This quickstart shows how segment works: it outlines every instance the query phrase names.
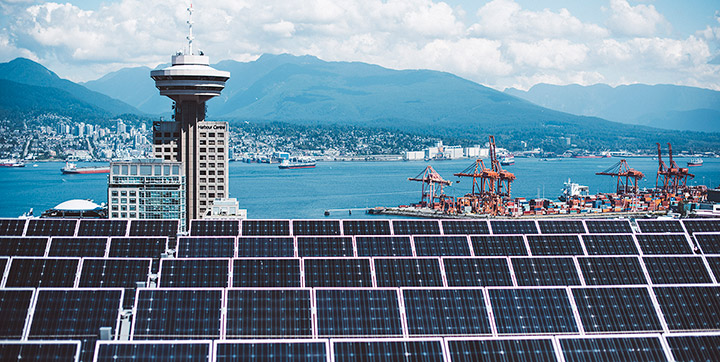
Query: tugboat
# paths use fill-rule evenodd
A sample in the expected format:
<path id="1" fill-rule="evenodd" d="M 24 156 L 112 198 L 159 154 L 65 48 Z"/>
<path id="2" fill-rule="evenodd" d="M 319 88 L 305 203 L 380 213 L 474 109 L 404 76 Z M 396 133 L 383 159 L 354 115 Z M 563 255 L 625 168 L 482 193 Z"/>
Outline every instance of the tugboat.
<path id="1" fill-rule="evenodd" d="M 703 159 L 701 158 L 692 158 L 691 160 L 687 162 L 687 166 L 690 167 L 702 166 L 703 164 Z"/>
<path id="2" fill-rule="evenodd" d="M 66 166 L 61 169 L 62 174 L 88 174 L 107 173 L 111 172 L 109 166 L 97 167 L 77 167 L 75 163 L 66 162 Z"/>

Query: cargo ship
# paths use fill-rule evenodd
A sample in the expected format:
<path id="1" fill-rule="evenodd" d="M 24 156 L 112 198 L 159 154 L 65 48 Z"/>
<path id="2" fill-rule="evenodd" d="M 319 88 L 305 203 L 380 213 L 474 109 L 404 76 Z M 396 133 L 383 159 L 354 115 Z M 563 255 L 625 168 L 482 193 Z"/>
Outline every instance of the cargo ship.
<path id="1" fill-rule="evenodd" d="M 298 159 L 285 160 L 279 165 L 279 169 L 300 169 L 315 168 L 316 164 L 315 159 L 301 158 L 296 158 Z"/>
<path id="2" fill-rule="evenodd" d="M 62 174 L 90 174 L 107 173 L 111 172 L 109 166 L 95 167 L 77 167 L 77 165 L 73 163 L 66 162 L 66 166 L 61 169 Z"/>
<path id="3" fill-rule="evenodd" d="M 1 160 L 0 161 L 0 167 L 25 167 L 25 165 L 23 161 L 12 159 L 3 159 Z"/>

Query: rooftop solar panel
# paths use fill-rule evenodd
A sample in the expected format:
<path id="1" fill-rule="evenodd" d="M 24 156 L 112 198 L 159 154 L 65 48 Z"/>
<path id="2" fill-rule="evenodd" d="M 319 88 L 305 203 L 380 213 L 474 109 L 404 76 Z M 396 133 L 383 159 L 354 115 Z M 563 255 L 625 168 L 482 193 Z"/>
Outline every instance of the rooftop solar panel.
<path id="1" fill-rule="evenodd" d="M 584 220 L 588 233 L 593 234 L 613 234 L 617 233 L 624 234 L 632 234 L 633 232 L 632 228 L 628 220 Z"/>
<path id="2" fill-rule="evenodd" d="M 637 234 L 636 237 L 639 245 L 644 254 L 667 254 L 671 255 L 676 254 L 694 254 L 689 244 L 685 234 Z"/>
<path id="3" fill-rule="evenodd" d="M 542 234 L 582 234 L 586 233 L 585 226 L 581 220 L 538 220 L 538 225 Z"/>
<path id="4" fill-rule="evenodd" d="M 80 341 L 0 341 L 0 360 L 5 361 L 56 361 L 60 362 L 73 361 L 78 361 L 80 349 Z"/>
<path id="5" fill-rule="evenodd" d="M 647 289 L 643 287 L 605 287 L 603 288 L 572 288 L 571 291 L 586 333 L 627 332 L 662 332 L 662 327 Z"/>
<path id="6" fill-rule="evenodd" d="M 720 329 L 720 287 L 714 286 L 685 286 L 681 287 L 654 287 L 653 290 L 670 331 L 698 331 L 707 330 L 711 331 Z"/>
<path id="7" fill-rule="evenodd" d="M 247 236 L 290 236 L 290 220 L 242 220 L 242 235 Z"/>
<path id="8" fill-rule="evenodd" d="M 77 274 L 79 262 L 79 258 L 12 258 L 5 286 L 6 288 L 11 287 L 73 287 L 75 279 Z"/>
<path id="9" fill-rule="evenodd" d="M 65 219 L 30 219 L 25 235 L 28 236 L 74 236 L 77 223 L 77 220 Z"/>
<path id="10" fill-rule="evenodd" d="M 379 340 L 341 340 L 333 342 L 334 360 L 351 362 L 356 361 L 378 360 L 393 361 L 423 361 L 425 362 L 444 361 L 444 354 L 442 346 L 442 340 L 395 340 L 381 339 Z"/>
<path id="11" fill-rule="evenodd" d="M 240 233 L 240 220 L 191 220 L 190 235 L 195 236 L 238 236 Z"/>
<path id="12" fill-rule="evenodd" d="M 642 257 L 648 273 L 653 284 L 692 284 L 713 283 L 708 271 L 701 257 L 690 257 L 677 256 L 675 257 Z"/>
<path id="13" fill-rule="evenodd" d="M 352 238 L 350 237 L 338 236 L 340 237 L 297 237 L 298 251 L 298 255 L 301 257 L 353 257 L 353 251 Z"/>
<path id="14" fill-rule="evenodd" d="M 567 293 L 565 289 L 497 289 L 492 288 L 488 290 L 498 334 L 531 334 L 554 333 L 578 333 L 578 328 Z"/>
<path id="15" fill-rule="evenodd" d="M 641 220 L 637 219 L 636 222 L 639 228 L 641 233 L 684 233 L 685 231 L 680 221 L 681 220 Z"/>
<path id="16" fill-rule="evenodd" d="M 312 341 L 293 342 L 289 341 L 278 342 L 256 341 L 249 342 L 233 341 L 217 341 L 215 344 L 215 358 L 216 362 L 235 361 L 292 362 L 326 362 L 328 359 L 328 352 L 327 341 Z"/>
<path id="17" fill-rule="evenodd" d="M 445 234 L 452 234 L 469 235 L 490 234 L 489 227 L 487 221 L 483 220 L 441 220 L 444 235 Z"/>
<path id="18" fill-rule="evenodd" d="M 580 257 L 577 259 L 586 285 L 625 285 L 648 284 L 640 263 L 637 257 L 631 256 L 610 256 L 606 257 Z"/>
<path id="19" fill-rule="evenodd" d="M 578 235 L 527 235 L 528 244 L 533 255 L 583 255 L 584 253 Z"/>
<path id="20" fill-rule="evenodd" d="M 475 256 L 519 256 L 528 255 L 528 250 L 522 235 L 490 235 L 488 236 L 471 236 L 471 242 Z"/>
<path id="21" fill-rule="evenodd" d="M 96 237 L 53 237 L 50 242 L 50 246 L 48 256 L 54 257 L 52 256 L 83 257 L 101 257 L 105 256 L 108 242 L 108 238 Z"/>
<path id="22" fill-rule="evenodd" d="M 306 287 L 372 287 L 372 275 L 369 259 L 327 258 L 320 259 L 304 258 L 304 274 Z"/>
<path id="23" fill-rule="evenodd" d="M 222 315 L 222 289 L 138 289 L 136 305 L 136 311 L 133 324 L 132 339 L 137 340 L 164 339 L 219 339 Z"/>
<path id="24" fill-rule="evenodd" d="M 162 253 L 164 253 L 167 249 L 168 239 L 165 237 L 132 237 L 128 238 L 122 237 L 111 237 L 110 246 L 108 256 L 111 257 L 121 257 L 140 258 L 144 257 L 155 258 L 160 258 Z"/>
<path id="25" fill-rule="evenodd" d="M 706 259 L 710 268 L 710 269 L 715 277 L 715 281 L 720 281 L 720 257 L 711 257 L 707 256 Z"/>
<path id="26" fill-rule="evenodd" d="M 177 234 L 179 225 L 179 220 L 131 220 L 129 232 L 129 236 L 164 236 L 170 238 L 175 238 Z"/>
<path id="27" fill-rule="evenodd" d="M 158 283 L 160 287 L 196 287 L 227 287 L 229 283 L 229 276 L 230 266 L 229 259 L 162 259 L 160 266 L 160 275 Z"/>
<path id="28" fill-rule="evenodd" d="M 638 255 L 639 251 L 631 234 L 592 234 L 590 235 L 581 235 L 586 250 L 589 255 Z"/>
<path id="29" fill-rule="evenodd" d="M 23 219 L 0 219 L 0 236 L 22 236 L 26 225 L 27 220 Z"/>
<path id="30" fill-rule="evenodd" d="M 452 287 L 487 286 L 513 286 L 512 278 L 509 269 L 507 259 L 503 258 L 443 258 L 442 260 L 447 280 L 448 286 Z"/>
<path id="31" fill-rule="evenodd" d="M 137 282 L 147 282 L 150 271 L 150 259 L 131 259 L 125 258 L 121 259 L 103 258 L 87 258 L 83 260 L 80 274 L 79 287 L 111 287 L 134 288 L 137 286 Z"/>
<path id="32" fill-rule="evenodd" d="M 44 256 L 47 248 L 48 238 L 44 237 L 0 237 L 0 256 L 37 256 L 39 257 Z"/>
<path id="33" fill-rule="evenodd" d="M 341 235 L 340 226 L 340 220 L 293 220 L 292 224 L 293 228 L 293 235 L 306 235 L 310 236 L 331 235 Z"/>
<path id="34" fill-rule="evenodd" d="M 238 243 L 238 257 L 293 257 L 295 254 L 294 237 L 239 237 L 237 241 Z"/>
<path id="35" fill-rule="evenodd" d="M 358 256 L 413 256 L 411 241 L 409 236 L 358 236 L 355 238 Z"/>
<path id="36" fill-rule="evenodd" d="M 447 236 L 414 236 L 413 239 L 417 256 L 470 256 L 471 254 L 468 239 L 466 236 Z"/>
<path id="37" fill-rule="evenodd" d="M 22 339 L 27 316 L 34 293 L 34 289 L 0 289 L 0 316 L 2 316 L 2 328 L 0 328 L 0 339 Z"/>
<path id="38" fill-rule="evenodd" d="M 560 347 L 566 362 L 623 361 L 644 361 L 651 362 L 668 360 L 658 337 L 610 337 L 608 338 L 563 338 L 559 339 Z"/>
<path id="39" fill-rule="evenodd" d="M 572 258 L 566 257 L 512 257 L 511 261 L 518 285 L 521 286 L 557 286 L 580 285 L 581 283 L 576 267 Z"/>
<path id="40" fill-rule="evenodd" d="M 227 292 L 227 314 L 226 331 L 227 339 L 254 338 L 289 338 L 312 337 L 311 295 L 309 289 L 258 290 L 247 289 L 239 290 L 230 288 Z"/>
<path id="41" fill-rule="evenodd" d="M 490 220 L 491 229 L 493 234 L 537 234 L 538 230 L 536 225 L 534 221 L 526 220 L 520 220 L 522 221 L 514 220 Z"/>
<path id="42" fill-rule="evenodd" d="M 234 256 L 235 252 L 235 237 L 178 237 L 177 257 L 182 258 L 205 257 L 207 258 L 212 257 L 223 257 L 230 258 Z"/>
<path id="43" fill-rule="evenodd" d="M 344 235 L 391 235 L 390 220 L 343 220 L 343 231 Z"/>
<path id="44" fill-rule="evenodd" d="M 448 349 L 450 358 L 454 362 L 494 362 L 498 361 L 549 362 L 558 360 L 553 345 L 553 340 L 546 338 L 535 338 L 531 339 L 448 339 Z"/>
<path id="45" fill-rule="evenodd" d="M 406 289 L 402 291 L 408 327 L 408 334 L 416 336 L 463 335 L 480 335 L 492 333 L 482 289 Z"/>
<path id="46" fill-rule="evenodd" d="M 685 228 L 689 234 L 692 234 L 700 232 L 720 232 L 720 219 L 686 219 L 682 220 L 683 225 L 684 223 Z"/>
<path id="47" fill-rule="evenodd" d="M 402 324 L 398 301 L 397 290 L 377 289 L 315 289 L 317 315 L 318 335 L 325 337 L 356 336 L 390 337 L 403 335 Z"/>
<path id="48" fill-rule="evenodd" d="M 212 341 L 151 341 L 99 341 L 96 346 L 95 359 L 96 362 L 102 362 L 161 361 L 180 360 L 193 361 L 210 361 Z"/>
<path id="49" fill-rule="evenodd" d="M 128 220 L 91 220 L 81 219 L 78 230 L 78 236 L 126 236 L 127 232 Z"/>
<path id="50" fill-rule="evenodd" d="M 376 258 L 374 261 L 374 267 L 376 275 L 377 286 L 382 287 L 399 287 L 403 286 L 410 287 L 415 287 L 426 286 L 433 287 L 443 286 L 443 282 L 438 259 L 434 258 L 395 258 L 391 259 L 385 258 Z"/>
<path id="51" fill-rule="evenodd" d="M 704 254 L 720 254 L 720 233 L 710 234 L 699 234 L 695 233 L 694 237 L 698 245 Z"/>
<path id="52" fill-rule="evenodd" d="M 697 335 L 666 335 L 665 338 L 673 355 L 676 362 L 709 361 L 716 361 L 720 355 L 720 335 L 716 334 L 699 334 Z"/>
<path id="53" fill-rule="evenodd" d="M 440 227 L 437 220 L 392 220 L 393 229 L 394 235 L 437 235 L 441 234 Z"/>
<path id="54" fill-rule="evenodd" d="M 233 287 L 301 287 L 300 259 L 235 259 L 233 262 Z"/>

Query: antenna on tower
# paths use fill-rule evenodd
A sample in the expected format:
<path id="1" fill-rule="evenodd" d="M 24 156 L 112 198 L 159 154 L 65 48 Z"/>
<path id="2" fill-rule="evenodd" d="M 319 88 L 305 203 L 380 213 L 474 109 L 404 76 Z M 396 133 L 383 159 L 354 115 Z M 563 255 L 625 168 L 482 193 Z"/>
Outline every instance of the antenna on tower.
<path id="1" fill-rule="evenodd" d="M 192 44 L 194 38 L 192 32 L 193 21 L 192 20 L 192 15 L 193 11 L 192 4 L 191 2 L 189 9 L 188 7 L 187 10 L 189 14 L 189 18 L 187 22 L 187 23 L 189 27 L 189 35 L 186 37 L 188 41 L 188 55 L 193 55 L 193 51 Z"/>

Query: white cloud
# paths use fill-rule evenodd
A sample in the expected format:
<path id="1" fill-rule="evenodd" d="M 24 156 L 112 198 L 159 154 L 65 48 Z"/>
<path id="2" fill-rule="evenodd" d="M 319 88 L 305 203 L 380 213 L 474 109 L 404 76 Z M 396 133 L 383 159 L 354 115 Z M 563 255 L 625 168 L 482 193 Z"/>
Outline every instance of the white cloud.
<path id="1" fill-rule="evenodd" d="M 511 42 L 508 46 L 508 54 L 514 58 L 515 63 L 520 65 L 543 69 L 554 69 L 561 70 L 573 68 L 583 63 L 586 59 L 590 49 L 585 44 L 574 44 L 564 39 L 544 39 L 537 42 L 530 43 L 518 42 Z"/>
<path id="2" fill-rule="evenodd" d="M 661 31 L 669 31 L 670 25 L 662 14 L 658 12 L 653 5 L 648 5 L 640 4 L 632 7 L 627 0 L 610 0 L 610 10 L 611 14 L 608 23 L 611 30 L 618 35 L 631 36 L 652 36 L 657 34 Z"/>

